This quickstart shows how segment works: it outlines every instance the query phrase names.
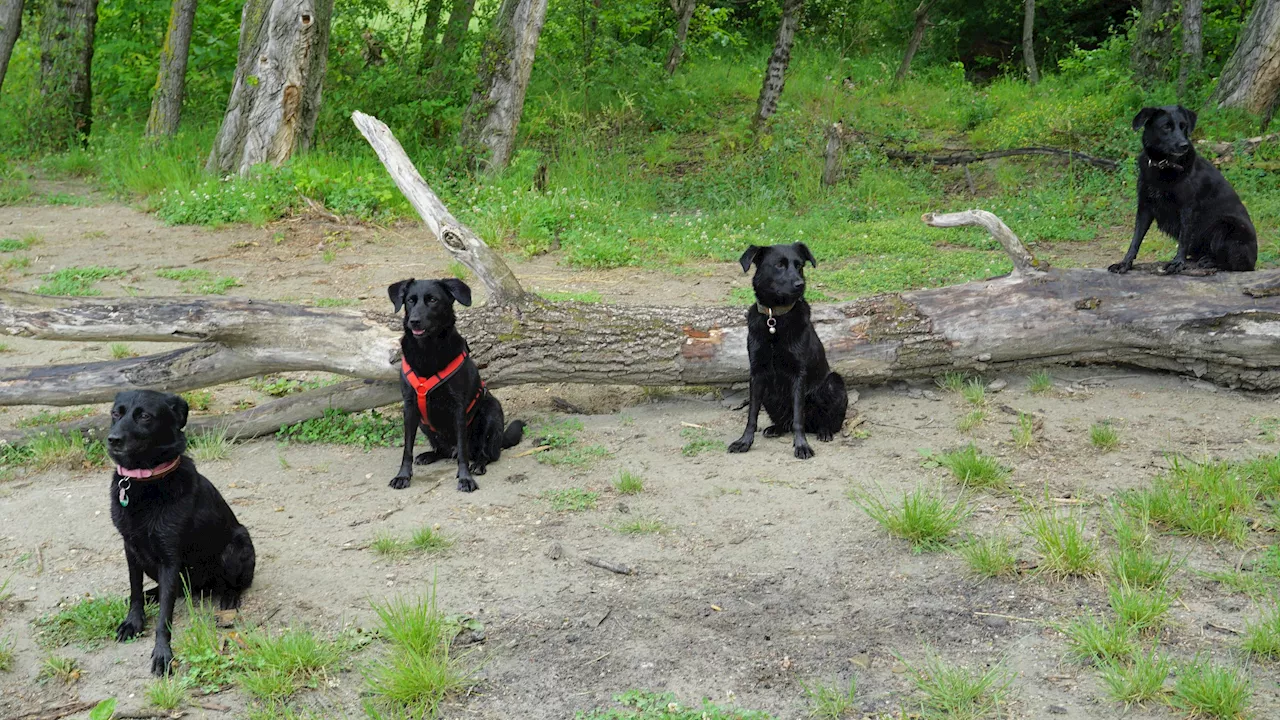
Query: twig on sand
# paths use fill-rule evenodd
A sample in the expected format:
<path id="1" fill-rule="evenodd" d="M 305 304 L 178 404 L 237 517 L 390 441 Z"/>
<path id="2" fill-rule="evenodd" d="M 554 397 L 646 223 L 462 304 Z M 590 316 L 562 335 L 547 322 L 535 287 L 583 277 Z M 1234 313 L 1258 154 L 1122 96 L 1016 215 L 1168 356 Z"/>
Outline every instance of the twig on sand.
<path id="1" fill-rule="evenodd" d="M 983 612 L 976 611 L 972 613 L 976 616 L 1001 618 L 1005 619 L 1039 624 L 1043 624 L 1043 621 L 1034 619 L 997 613 Z"/>
<path id="2" fill-rule="evenodd" d="M 585 562 L 590 565 L 615 573 L 625 575 L 631 575 L 635 574 L 635 570 L 627 565 L 617 564 L 594 558 L 586 558 Z"/>
<path id="3" fill-rule="evenodd" d="M 96 706 L 99 702 L 91 701 L 86 702 L 82 701 L 40 710 L 31 711 L 21 715 L 11 716 L 5 720 L 58 720 L 64 717 L 91 709 Z"/>
<path id="4" fill-rule="evenodd" d="M 514 455 L 515 458 L 523 457 L 546 451 L 552 449 L 552 445 L 542 445 Z"/>

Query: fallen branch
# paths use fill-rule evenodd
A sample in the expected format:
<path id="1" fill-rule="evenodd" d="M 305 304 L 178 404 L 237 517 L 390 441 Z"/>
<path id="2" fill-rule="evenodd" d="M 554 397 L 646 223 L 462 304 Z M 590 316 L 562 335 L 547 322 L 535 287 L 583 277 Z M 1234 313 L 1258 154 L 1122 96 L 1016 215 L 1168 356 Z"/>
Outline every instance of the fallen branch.
<path id="1" fill-rule="evenodd" d="M 11 716 L 5 720 L 55 720 L 94 708 L 99 702 L 75 702 L 40 710 L 30 711 L 21 715 Z"/>
<path id="2" fill-rule="evenodd" d="M 937 215 L 933 213 L 927 213 L 922 216 L 922 221 L 927 225 L 938 228 L 947 228 L 967 226 L 976 226 L 985 228 L 1002 247 L 1014 265 L 1014 270 L 1010 277 L 1039 276 L 1044 274 L 1039 262 L 1005 223 L 992 213 L 981 210 L 971 210 L 962 212 Z"/>
<path id="3" fill-rule="evenodd" d="M 1237 154 L 1244 154 L 1253 153 L 1262 143 L 1280 140 L 1280 133 L 1272 133 L 1267 135 L 1239 139 L 1233 142 L 1204 140 L 1198 141 L 1197 144 L 1215 153 L 1218 157 L 1216 162 L 1221 163 L 1228 162 Z"/>
<path id="4" fill-rule="evenodd" d="M 631 575 L 635 573 L 634 569 L 622 564 L 617 564 L 594 558 L 586 558 L 585 562 L 590 565 L 618 574 L 627 575 Z"/>
<path id="5" fill-rule="evenodd" d="M 1005 157 L 1034 155 L 1062 157 L 1085 163 L 1106 170 L 1117 170 L 1121 166 L 1118 161 L 1097 157 L 1076 151 L 1045 147 L 1023 147 L 1018 148 L 980 152 L 958 150 L 938 155 L 885 148 L 885 155 L 892 159 L 914 163 L 940 165 L 965 165 Z"/>

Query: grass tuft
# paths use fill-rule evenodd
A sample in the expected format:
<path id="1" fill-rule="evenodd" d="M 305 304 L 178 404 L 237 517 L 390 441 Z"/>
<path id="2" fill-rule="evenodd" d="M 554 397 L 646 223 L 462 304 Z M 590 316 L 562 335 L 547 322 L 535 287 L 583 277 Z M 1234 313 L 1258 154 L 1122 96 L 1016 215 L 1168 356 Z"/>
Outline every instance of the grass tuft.
<path id="1" fill-rule="evenodd" d="M 599 493 L 576 488 L 565 488 L 561 489 L 549 489 L 542 492 L 539 497 L 549 503 L 553 510 L 564 512 L 574 512 L 594 509 L 598 499 Z"/>
<path id="2" fill-rule="evenodd" d="M 1035 433 L 1035 427 L 1034 418 L 1029 414 L 1019 412 L 1017 422 L 1011 430 L 1011 436 L 1015 446 L 1019 449 L 1023 450 L 1027 450 L 1033 447 L 1037 444 L 1038 440 Z"/>
<path id="3" fill-rule="evenodd" d="M 1211 718 L 1215 720 L 1234 720 L 1247 717 L 1252 693 L 1251 682 L 1245 674 L 1233 668 L 1214 665 L 1198 659 L 1187 666 L 1179 668 L 1170 703 L 1174 707 L 1196 717 Z"/>
<path id="4" fill-rule="evenodd" d="M 1170 600 L 1167 592 L 1163 587 L 1152 589 L 1135 588 L 1124 584 L 1114 584 L 1109 589 L 1110 605 L 1120 621 L 1139 632 L 1151 633 L 1158 632 L 1162 627 L 1170 606 Z"/>
<path id="5" fill-rule="evenodd" d="M 956 480 L 966 487 L 986 489 L 1006 489 L 1010 470 L 1002 465 L 994 458 L 982 453 L 971 443 L 963 448 L 936 456 L 937 463 L 951 471 Z"/>
<path id="6" fill-rule="evenodd" d="M 38 294 L 65 296 L 94 296 L 102 294 L 94 285 L 98 282 L 108 278 L 126 276 L 126 271 L 118 268 L 90 266 L 91 267 L 71 267 L 43 275 L 43 282 L 32 291 Z"/>
<path id="7" fill-rule="evenodd" d="M 12 670 L 14 661 L 16 656 L 15 648 L 16 642 L 12 636 L 0 637 L 0 672 L 8 672 Z"/>
<path id="8" fill-rule="evenodd" d="M 1137 632 L 1132 626 L 1113 620 L 1102 620 L 1090 614 L 1076 618 L 1060 629 L 1067 638 L 1068 654 L 1075 661 L 1102 665 L 1108 663 L 1124 662 L 1137 651 Z"/>
<path id="9" fill-rule="evenodd" d="M 970 378 L 966 382 L 961 390 L 961 395 L 969 404 L 980 408 L 985 407 L 987 403 L 986 390 L 986 383 L 980 378 Z"/>
<path id="10" fill-rule="evenodd" d="M 227 459 L 230 455 L 235 439 L 228 436 L 228 428 L 224 426 L 191 435 L 188 440 L 187 451 L 194 460 L 201 462 L 209 462 Z"/>
<path id="11" fill-rule="evenodd" d="M 53 648 L 74 644 L 88 650 L 100 648 L 115 639 L 117 627 L 124 621 L 130 603 L 126 596 L 105 595 L 97 597 L 87 597 L 33 621 L 37 631 L 36 639 L 43 646 Z M 149 617 L 154 615 L 155 605 L 149 605 L 146 609 Z"/>
<path id="12" fill-rule="evenodd" d="M 644 491 L 643 478 L 639 475 L 623 469 L 619 474 L 618 478 L 614 482 L 614 487 L 620 494 L 627 495 L 633 495 L 638 494 Z"/>
<path id="13" fill-rule="evenodd" d="M 1016 555 L 1009 540 L 1003 537 L 976 539 L 957 547 L 957 552 L 967 563 L 974 574 L 989 578 L 1009 576 L 1015 574 L 1017 562 Z"/>
<path id="14" fill-rule="evenodd" d="M 387 655 L 365 669 L 366 686 L 375 703 L 392 712 L 419 717 L 436 717 L 440 705 L 445 699 L 466 689 L 470 683 L 470 673 L 451 652 L 451 643 L 459 629 L 457 624 L 449 621 L 437 608 L 434 590 L 428 598 L 412 601 L 396 598 L 373 606 L 380 622 L 378 633 L 389 646 Z"/>
<path id="15" fill-rule="evenodd" d="M 289 628 L 279 635 L 271 634 L 259 629 L 244 632 L 239 635 L 241 648 L 234 660 L 238 668 L 234 681 L 251 695 L 265 701 L 285 700 L 303 688 L 317 688 L 344 656 L 346 649 L 341 642 L 319 637 L 309 629 Z"/>
<path id="16" fill-rule="evenodd" d="M 935 380 L 936 385 L 941 389 L 950 392 L 961 393 L 965 387 L 968 379 L 967 375 L 957 372 L 949 372 L 940 377 Z"/>
<path id="17" fill-rule="evenodd" d="M 1159 653 L 1157 648 L 1153 646 L 1147 653 L 1134 652 L 1127 662 L 1120 660 L 1106 660 L 1099 664 L 1100 678 L 1107 691 L 1108 696 L 1114 701 L 1123 703 L 1126 707 L 1160 699 L 1164 693 L 1164 684 L 1172 668 L 1171 662 Z"/>
<path id="18" fill-rule="evenodd" d="M 1240 545 L 1244 542 L 1249 530 L 1240 512 L 1252 509 L 1255 504 L 1254 494 L 1238 468 L 1226 463 L 1191 463 L 1175 458 L 1169 471 L 1153 479 L 1150 488 L 1128 493 L 1122 497 L 1127 510 L 1180 533 L 1205 539 L 1224 539 Z"/>
<path id="19" fill-rule="evenodd" d="M 1045 394 L 1052 390 L 1053 386 L 1053 379 L 1048 371 L 1042 370 L 1030 375 L 1028 379 L 1028 391 L 1034 394 Z"/>
<path id="20" fill-rule="evenodd" d="M 1089 439 L 1092 446 L 1104 452 L 1108 452 L 1118 447 L 1120 442 L 1120 436 L 1119 431 L 1111 421 L 1105 420 L 1089 426 Z"/>
<path id="21" fill-rule="evenodd" d="M 862 494 L 852 494 L 852 499 L 869 516 L 893 535 L 909 541 L 916 552 L 941 550 L 946 547 L 951 535 L 971 513 L 962 495 L 952 504 L 938 494 L 932 493 L 921 487 L 902 497 L 901 507 L 889 505 L 884 499 Z"/>
<path id="22" fill-rule="evenodd" d="M 1035 549 L 1042 557 L 1038 570 L 1062 578 L 1074 576 L 1090 576 L 1098 571 L 1098 550 L 1096 544 L 1085 537 L 1084 519 L 1075 513 L 1059 514 L 1049 510 L 1031 512 L 1027 518 L 1027 532 L 1033 538 Z"/>
<path id="23" fill-rule="evenodd" d="M 706 428 L 683 427 L 680 434 L 686 441 L 681 450 L 682 455 L 686 457 L 693 457 L 708 451 L 724 452 L 726 445 L 722 440 L 715 439 Z"/>
<path id="24" fill-rule="evenodd" d="M 1010 695 L 1010 688 L 1014 678 L 1002 665 L 997 664 L 984 669 L 970 669 L 948 664 L 939 657 L 930 653 L 921 666 L 908 666 L 917 689 L 925 696 L 920 702 L 921 716 L 928 719 L 973 720 L 999 714 Z"/>
<path id="25" fill-rule="evenodd" d="M 987 411 L 982 409 L 974 409 L 962 416 L 957 421 L 957 431 L 965 433 L 969 433 L 982 424 L 987 419 Z"/>
<path id="26" fill-rule="evenodd" d="M 42 681 L 56 680 L 70 685 L 81 677 L 81 669 L 77 661 L 73 658 L 51 655 L 44 658 L 41 663 L 37 678 Z"/>
<path id="27" fill-rule="evenodd" d="M 817 682 L 810 684 L 799 681 L 812 705 L 810 712 L 811 717 L 835 720 L 848 716 L 858 710 L 856 677 L 851 677 L 847 688 Z"/>
<path id="28" fill-rule="evenodd" d="M 162 710 L 173 711 L 184 705 L 187 699 L 187 685 L 185 680 L 171 676 L 153 681 L 146 689 L 145 694 L 149 702 L 154 706 Z"/>
<path id="29" fill-rule="evenodd" d="M 325 411 L 324 416 L 283 428 L 276 434 L 279 440 L 308 444 L 315 443 L 359 445 L 367 451 L 375 447 L 392 447 L 403 441 L 403 421 L 398 412 L 380 413 L 376 410 L 360 413 L 348 413 L 332 408 Z"/>
<path id="30" fill-rule="evenodd" d="M 105 467 L 108 459 L 105 446 L 99 440 L 86 440 L 82 434 L 75 432 L 67 434 L 57 431 L 43 432 L 20 445 L 0 444 L 0 467 L 13 466 L 30 466 L 37 470 L 47 470 L 53 468 L 76 470 Z"/>
<path id="31" fill-rule="evenodd" d="M 657 534 L 665 532 L 667 529 L 665 524 L 659 520 L 642 518 L 637 518 L 619 525 L 614 528 L 618 533 L 630 535 Z"/>
<path id="32" fill-rule="evenodd" d="M 1256 622 L 1247 623 L 1244 630 L 1241 648 L 1250 654 L 1275 660 L 1280 658 L 1280 604 L 1274 604 L 1264 610 Z"/>

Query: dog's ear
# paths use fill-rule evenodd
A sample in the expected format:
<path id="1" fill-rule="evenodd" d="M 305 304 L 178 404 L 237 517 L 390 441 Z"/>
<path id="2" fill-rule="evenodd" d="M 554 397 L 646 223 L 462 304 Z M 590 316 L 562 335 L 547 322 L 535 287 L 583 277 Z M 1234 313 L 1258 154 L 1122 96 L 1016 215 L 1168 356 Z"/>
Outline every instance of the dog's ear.
<path id="1" fill-rule="evenodd" d="M 1133 117 L 1132 128 L 1135 131 L 1143 129 L 1153 116 L 1158 112 L 1158 108 L 1152 107 L 1144 107 Z"/>
<path id="2" fill-rule="evenodd" d="M 805 243 L 801 242 L 797 242 L 792 245 L 800 255 L 804 259 L 816 268 L 816 260 L 812 253 Z"/>
<path id="3" fill-rule="evenodd" d="M 189 405 L 187 401 L 179 395 L 173 394 L 168 394 L 165 399 L 166 404 L 174 416 L 179 430 L 183 429 L 187 423 L 189 412 Z"/>
<path id="4" fill-rule="evenodd" d="M 471 290 L 465 282 L 455 278 L 440 279 L 441 284 L 452 297 L 458 302 L 464 306 L 470 306 L 472 303 L 472 295 Z"/>
<path id="5" fill-rule="evenodd" d="M 1197 118 L 1197 113 L 1180 105 L 1179 104 L 1178 109 L 1185 119 L 1187 121 L 1188 127 L 1186 134 L 1189 139 L 1196 126 Z"/>
<path id="6" fill-rule="evenodd" d="M 750 245 L 742 255 L 739 262 L 744 272 L 748 272 L 752 263 L 757 261 L 760 253 L 765 249 L 755 245 Z"/>
<path id="7" fill-rule="evenodd" d="M 415 279 L 411 278 L 388 285 L 387 291 L 389 298 L 393 304 L 395 312 L 399 312 L 404 304 L 404 294 L 409 285 L 413 283 Z"/>

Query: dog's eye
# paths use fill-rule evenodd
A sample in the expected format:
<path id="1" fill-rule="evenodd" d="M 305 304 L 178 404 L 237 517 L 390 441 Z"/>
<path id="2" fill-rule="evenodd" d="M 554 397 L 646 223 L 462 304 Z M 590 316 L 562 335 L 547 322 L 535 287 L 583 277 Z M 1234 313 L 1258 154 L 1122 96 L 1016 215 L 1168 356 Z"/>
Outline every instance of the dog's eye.
<path id="1" fill-rule="evenodd" d="M 143 412 L 139 414 L 139 419 L 145 420 L 149 420 L 152 419 L 152 415 L 148 413 L 144 412 Z"/>
<path id="2" fill-rule="evenodd" d="M 425 301 L 429 304 L 433 304 L 438 300 L 433 296 L 428 296 Z"/>

